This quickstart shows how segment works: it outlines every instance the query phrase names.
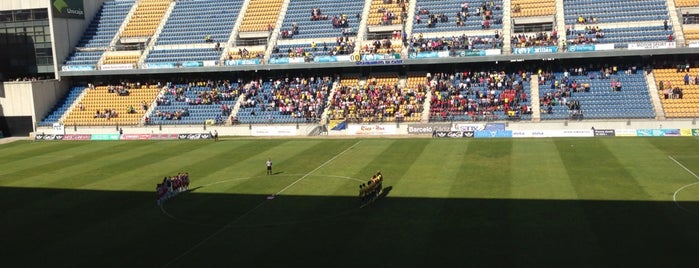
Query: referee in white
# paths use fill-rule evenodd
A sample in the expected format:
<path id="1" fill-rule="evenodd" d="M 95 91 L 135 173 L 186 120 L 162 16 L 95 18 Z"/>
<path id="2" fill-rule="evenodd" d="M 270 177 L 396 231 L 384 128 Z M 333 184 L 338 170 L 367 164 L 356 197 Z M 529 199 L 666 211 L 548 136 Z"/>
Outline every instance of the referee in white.
<path id="1" fill-rule="evenodd" d="M 272 175 L 272 162 L 270 158 L 268 158 L 267 162 L 266 160 L 266 165 L 267 175 Z"/>

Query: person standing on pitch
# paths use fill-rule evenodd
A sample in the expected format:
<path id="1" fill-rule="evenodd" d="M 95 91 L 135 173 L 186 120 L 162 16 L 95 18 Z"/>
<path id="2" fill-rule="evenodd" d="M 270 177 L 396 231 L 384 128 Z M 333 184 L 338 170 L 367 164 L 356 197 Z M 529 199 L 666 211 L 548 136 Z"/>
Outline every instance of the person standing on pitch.
<path id="1" fill-rule="evenodd" d="M 272 163 L 271 159 L 268 158 L 268 160 L 266 162 L 267 175 L 272 175 Z"/>

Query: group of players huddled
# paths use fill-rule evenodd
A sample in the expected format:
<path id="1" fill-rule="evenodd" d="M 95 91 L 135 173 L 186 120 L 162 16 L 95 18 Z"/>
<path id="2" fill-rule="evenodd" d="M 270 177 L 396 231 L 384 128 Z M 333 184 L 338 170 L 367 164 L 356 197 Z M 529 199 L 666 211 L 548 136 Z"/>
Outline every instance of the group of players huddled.
<path id="1" fill-rule="evenodd" d="M 381 171 L 377 171 L 367 183 L 362 183 L 359 187 L 359 195 L 362 207 L 376 200 L 381 194 L 383 188 L 382 187 L 383 177 Z"/>
<path id="2" fill-rule="evenodd" d="M 189 174 L 186 172 L 181 172 L 174 176 L 170 176 L 164 177 L 162 183 L 157 184 L 156 190 L 157 196 L 157 204 L 161 205 L 168 199 L 175 196 L 180 193 L 188 190 L 189 184 Z"/>

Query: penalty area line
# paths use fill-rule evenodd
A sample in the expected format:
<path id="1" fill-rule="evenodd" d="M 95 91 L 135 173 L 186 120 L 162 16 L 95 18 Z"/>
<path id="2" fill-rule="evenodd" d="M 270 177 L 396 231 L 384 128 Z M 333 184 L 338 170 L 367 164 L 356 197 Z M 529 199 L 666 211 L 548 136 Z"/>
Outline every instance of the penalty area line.
<path id="1" fill-rule="evenodd" d="M 699 184 L 699 182 L 695 182 L 683 186 L 675 191 L 673 194 L 673 201 L 677 207 L 686 212 L 695 216 L 699 216 L 699 214 L 696 213 L 682 206 L 677 200 L 677 196 L 680 192 L 689 187 Z M 699 180 L 699 176 L 685 166 L 674 158 L 672 156 L 668 156 L 669 160 L 670 159 L 694 177 L 695 179 Z"/>
<path id="2" fill-rule="evenodd" d="M 168 267 L 175 263 L 195 250 L 203 245 L 207 242 L 221 233 L 254 211 L 266 204 L 270 199 L 266 199 L 254 207 L 231 221 L 216 231 L 193 246 L 175 258 L 166 263 L 163 267 Z M 348 151 L 353 148 L 361 142 L 361 140 L 339 153 L 332 158 L 322 164 L 284 188 L 275 194 L 275 196 L 278 195 L 297 183 L 334 160 Z"/>

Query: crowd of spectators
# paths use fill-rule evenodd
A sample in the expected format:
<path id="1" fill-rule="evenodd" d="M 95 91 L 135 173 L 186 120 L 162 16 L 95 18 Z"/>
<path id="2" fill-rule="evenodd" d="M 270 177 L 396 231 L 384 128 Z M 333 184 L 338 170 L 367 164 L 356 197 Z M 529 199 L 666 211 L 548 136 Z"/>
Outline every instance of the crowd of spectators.
<path id="1" fill-rule="evenodd" d="M 200 105 L 220 105 L 220 113 L 216 120 L 220 124 L 222 120 L 222 116 L 229 116 L 233 108 L 226 104 L 221 101 L 230 101 L 237 98 L 242 90 L 242 80 L 239 80 L 238 87 L 229 80 L 206 80 L 208 81 L 188 82 L 179 84 L 167 83 L 156 98 L 157 108 L 166 108 L 172 104 L 172 101 L 179 103 L 185 103 L 189 106 Z M 156 109 L 155 116 L 162 120 L 180 120 L 184 117 L 190 116 L 190 109 L 187 107 L 172 109 Z"/>
<path id="2" fill-rule="evenodd" d="M 398 84 L 397 76 L 394 84 L 380 84 L 375 77 L 368 79 L 367 84 L 359 85 L 347 85 L 341 84 L 334 94 L 334 98 L 330 100 L 330 104 L 329 119 L 346 119 L 351 122 L 374 121 L 384 121 L 394 119 L 400 121 L 402 118 L 409 117 L 422 112 L 423 105 L 425 98 L 425 92 L 417 88 L 401 88 Z"/>
<path id="3" fill-rule="evenodd" d="M 453 36 L 450 38 L 443 37 L 439 38 L 424 38 L 422 34 L 415 35 L 411 38 L 410 43 L 409 52 L 410 54 L 428 51 L 449 51 L 452 53 L 462 50 L 469 50 L 476 49 L 476 47 L 495 48 L 502 48 L 503 43 L 503 39 L 500 33 L 496 31 L 492 37 L 472 36 L 468 36 L 464 34 L 460 36 Z"/>
<path id="4" fill-rule="evenodd" d="M 593 44 L 598 42 L 598 39 L 604 38 L 604 33 L 602 29 L 598 26 L 586 26 L 584 29 L 584 33 L 582 32 L 578 33 L 574 38 L 569 38 L 568 42 L 573 45 L 588 44 Z M 570 25 L 566 25 L 566 35 L 569 36 L 575 34 L 574 24 L 572 30 Z"/>
<path id="5" fill-rule="evenodd" d="M 428 73 L 427 78 L 428 84 L 433 93 L 432 95 L 430 116 L 432 120 L 438 121 L 464 118 L 464 115 L 473 120 L 518 119 L 523 114 L 531 114 L 530 107 L 524 103 L 529 99 L 523 85 L 529 79 L 527 73 L 523 71 L 507 74 L 503 71 L 475 72 L 465 71 L 454 73 L 436 73 L 432 75 Z M 506 118 L 498 118 L 500 113 Z"/>
<path id="6" fill-rule="evenodd" d="M 532 35 L 527 35 L 523 34 L 513 35 L 512 38 L 511 43 L 513 47 L 522 47 L 545 46 L 558 46 L 558 38 L 559 38 L 557 30 L 554 29 L 552 32 L 542 32 Z"/>
<path id="7" fill-rule="evenodd" d="M 275 113 L 281 115 L 304 119 L 307 121 L 312 122 L 319 120 L 325 106 L 324 104 L 327 97 L 332 86 L 332 79 L 329 77 L 297 77 L 291 78 L 288 77 L 264 82 L 260 79 L 254 80 L 247 84 L 243 92 L 244 100 L 241 107 L 246 110 L 251 108 L 250 115 L 257 116 L 255 110 Z M 274 116 L 270 114 L 268 120 L 273 123 Z"/>

